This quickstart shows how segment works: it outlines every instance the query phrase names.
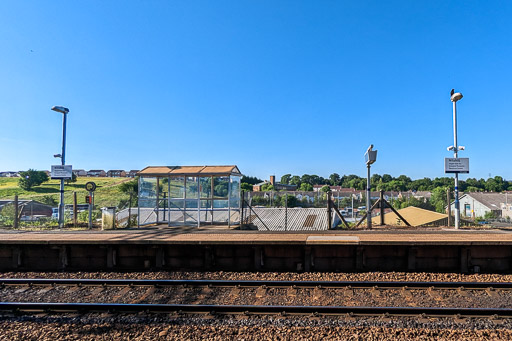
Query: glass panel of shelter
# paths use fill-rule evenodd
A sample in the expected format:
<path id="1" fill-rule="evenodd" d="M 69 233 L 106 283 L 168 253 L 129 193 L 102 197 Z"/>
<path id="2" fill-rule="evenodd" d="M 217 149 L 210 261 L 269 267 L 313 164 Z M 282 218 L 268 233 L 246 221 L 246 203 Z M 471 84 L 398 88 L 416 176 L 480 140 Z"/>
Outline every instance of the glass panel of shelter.
<path id="1" fill-rule="evenodd" d="M 158 177 L 157 180 L 157 186 L 156 188 L 158 197 L 157 202 L 156 210 L 157 216 L 157 223 L 164 223 L 169 221 L 169 209 L 168 211 L 169 203 L 168 197 L 169 195 L 169 178 L 163 177 Z"/>
<path id="2" fill-rule="evenodd" d="M 168 196 L 169 218 L 168 223 L 169 225 L 178 223 L 183 222 L 184 212 L 184 200 L 185 192 L 184 181 L 184 177 L 170 177 L 169 180 L 169 198 Z"/>
<path id="3" fill-rule="evenodd" d="M 138 225 L 141 226 L 156 223 L 158 219 L 156 207 L 157 207 L 157 198 L 158 178 L 154 177 L 139 177 L 139 189 L 138 212 Z"/>
<path id="4" fill-rule="evenodd" d="M 240 223 L 240 206 L 241 176 L 235 175 L 230 175 L 229 201 L 229 205 L 230 209 L 229 214 L 230 223 Z"/>

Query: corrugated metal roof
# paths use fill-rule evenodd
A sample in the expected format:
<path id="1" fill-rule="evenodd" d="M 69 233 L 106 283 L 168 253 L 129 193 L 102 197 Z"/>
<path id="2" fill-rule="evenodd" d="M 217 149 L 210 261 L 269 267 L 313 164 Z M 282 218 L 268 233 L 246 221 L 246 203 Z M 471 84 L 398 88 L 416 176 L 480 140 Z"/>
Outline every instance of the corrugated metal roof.
<path id="1" fill-rule="evenodd" d="M 266 225 L 270 231 L 285 231 L 285 216 L 287 219 L 286 230 L 291 231 L 324 230 L 328 230 L 328 222 L 326 208 L 288 208 L 286 213 L 284 208 L 253 208 L 254 212 L 247 209 L 244 212 L 244 217 L 250 221 L 261 231 L 267 231 Z M 256 213 L 258 217 L 253 214 Z"/>
<path id="2" fill-rule="evenodd" d="M 233 165 L 226 166 L 149 166 L 138 172 L 137 175 L 152 175 L 156 176 L 175 175 L 187 175 L 191 176 L 196 175 L 220 175 L 241 174 L 237 166 Z"/>
<path id="3" fill-rule="evenodd" d="M 289 222 L 286 225 L 286 231 L 318 231 L 327 230 L 328 222 L 326 208 L 288 208 L 287 213 L 284 208 L 253 208 L 254 212 L 246 208 L 244 210 L 244 222 L 253 224 L 261 231 L 285 231 L 285 216 Z M 154 223 L 157 217 L 154 209 L 150 208 L 140 208 L 140 218 L 141 224 Z M 168 220 L 170 215 L 171 222 L 179 223 L 183 221 L 183 211 L 175 210 L 165 212 Z M 214 216 L 213 218 L 215 222 L 227 222 L 228 215 L 228 211 L 214 211 Z M 197 209 L 188 209 L 185 215 L 188 223 L 192 223 L 197 222 Z M 210 221 L 211 217 L 211 211 L 207 212 L 201 211 L 201 222 L 206 218 Z M 238 210 L 231 211 L 232 217 L 232 221 L 237 221 L 240 219 Z M 123 210 L 118 213 L 118 220 L 127 217 L 127 210 Z M 159 220 L 163 220 L 163 210 L 161 209 L 159 213 Z M 132 213 L 137 212 L 136 208 Z"/>

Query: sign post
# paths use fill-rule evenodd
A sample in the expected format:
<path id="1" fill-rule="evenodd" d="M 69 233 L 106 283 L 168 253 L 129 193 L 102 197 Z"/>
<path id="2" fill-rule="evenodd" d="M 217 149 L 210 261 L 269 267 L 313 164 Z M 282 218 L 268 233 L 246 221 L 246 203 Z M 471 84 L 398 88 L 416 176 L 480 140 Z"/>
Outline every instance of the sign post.
<path id="1" fill-rule="evenodd" d="M 367 150 L 365 154 L 365 160 L 367 167 L 367 187 L 366 200 L 367 224 L 367 228 L 371 228 L 372 226 L 371 215 L 371 195 L 370 170 L 371 164 L 372 164 L 376 161 L 377 155 L 377 150 L 373 150 L 373 144 L 371 144 Z"/>
<path id="2" fill-rule="evenodd" d="M 86 199 L 86 201 L 89 205 L 89 217 L 88 228 L 92 230 L 92 211 L 94 204 L 94 192 L 96 188 L 96 184 L 93 182 L 87 182 L 85 186 L 85 189 L 89 192 L 89 196 Z"/>
<path id="3" fill-rule="evenodd" d="M 60 229 L 64 227 L 64 180 L 72 178 L 72 165 L 65 165 L 65 157 L 64 159 L 65 151 L 65 121 L 66 115 L 64 115 L 64 124 L 63 147 L 61 157 L 62 161 L 62 165 L 51 165 L 51 179 L 60 179 L 60 200 L 58 209 L 58 213 L 59 227 Z"/>

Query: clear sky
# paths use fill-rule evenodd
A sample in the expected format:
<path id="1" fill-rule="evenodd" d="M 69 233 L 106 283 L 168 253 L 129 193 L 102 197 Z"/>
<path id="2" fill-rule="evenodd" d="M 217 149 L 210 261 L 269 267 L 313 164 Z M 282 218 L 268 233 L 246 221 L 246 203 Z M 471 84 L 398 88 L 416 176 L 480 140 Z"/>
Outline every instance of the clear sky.
<path id="1" fill-rule="evenodd" d="M 68 106 L 67 163 L 82 169 L 140 169 L 149 165 L 178 165 L 237 164 L 243 173 L 267 179 L 270 174 L 315 174 L 326 177 L 332 173 L 366 175 L 363 154 L 371 142 L 378 151 L 378 159 L 371 170 L 377 174 L 405 175 L 415 178 L 445 176 L 443 158 L 452 156 L 445 148 L 453 143 L 451 87 L 465 95 L 458 105 L 459 143 L 467 148 L 459 156 L 470 157 L 470 177 L 502 176 L 512 180 L 510 143 L 512 96 L 512 2 L 508 1 L 223 1 L 92 1 L 24 1 L 6 0 L 0 2 L 0 170 L 49 169 L 61 147 L 62 115 L 50 110 L 53 105 Z"/>

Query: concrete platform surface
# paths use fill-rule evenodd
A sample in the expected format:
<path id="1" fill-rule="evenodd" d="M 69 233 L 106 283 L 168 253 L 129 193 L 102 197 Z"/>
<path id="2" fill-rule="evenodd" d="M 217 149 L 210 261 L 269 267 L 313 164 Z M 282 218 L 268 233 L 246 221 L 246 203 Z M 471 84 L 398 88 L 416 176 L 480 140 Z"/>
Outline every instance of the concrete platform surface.
<path id="1" fill-rule="evenodd" d="M 436 230 L 420 231 L 416 230 L 406 231 L 402 230 L 392 231 L 388 230 L 362 231 L 331 231 L 321 232 L 315 231 L 296 233 L 298 232 L 268 232 L 229 230 L 212 230 L 184 228 L 157 228 L 153 229 L 142 229 L 103 231 L 52 231 L 46 232 L 8 231 L 0 232 L 0 244 L 200 244 L 238 244 L 261 245 L 283 244 L 310 245 L 340 244 L 347 245 L 512 245 L 512 232 L 499 230 L 487 230 L 483 231 L 467 230 Z"/>

